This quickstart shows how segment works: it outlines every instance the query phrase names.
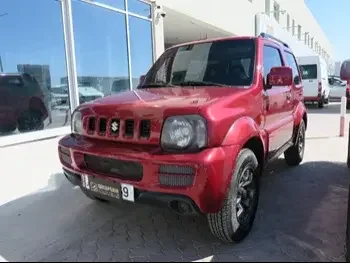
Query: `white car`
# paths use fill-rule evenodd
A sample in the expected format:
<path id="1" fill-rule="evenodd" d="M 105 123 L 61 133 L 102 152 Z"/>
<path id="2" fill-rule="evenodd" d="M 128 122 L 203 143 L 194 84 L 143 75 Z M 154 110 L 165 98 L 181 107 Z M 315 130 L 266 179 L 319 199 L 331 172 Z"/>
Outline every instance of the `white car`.
<path id="1" fill-rule="evenodd" d="M 326 105 L 329 101 L 329 94 L 330 90 L 328 82 L 328 72 L 327 65 L 324 59 L 319 56 L 303 56 L 297 58 L 300 69 L 302 76 L 303 87 L 304 95 L 304 101 L 307 102 L 317 103 L 319 108 L 323 108 L 325 103 Z"/>
<path id="2" fill-rule="evenodd" d="M 64 84 L 63 85 L 59 85 L 51 87 L 51 96 L 52 108 L 68 108 L 69 106 L 69 95 L 68 86 Z M 91 86 L 80 86 L 78 87 L 79 93 L 79 97 L 80 103 L 83 103 L 91 101 L 100 98 L 104 97 L 104 93 Z"/>
<path id="3" fill-rule="evenodd" d="M 343 81 L 339 78 L 341 77 L 333 76 L 329 76 L 328 79 L 330 90 L 330 97 L 331 101 L 340 101 L 342 96 L 346 96 L 346 81 Z"/>

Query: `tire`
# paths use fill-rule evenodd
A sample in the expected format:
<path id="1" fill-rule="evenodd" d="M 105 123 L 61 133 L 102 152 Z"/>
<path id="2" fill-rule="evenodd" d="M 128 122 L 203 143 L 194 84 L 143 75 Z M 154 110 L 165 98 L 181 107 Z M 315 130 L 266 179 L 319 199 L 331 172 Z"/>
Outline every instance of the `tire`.
<path id="1" fill-rule="evenodd" d="M 324 104 L 328 105 L 330 101 L 329 96 L 327 96 L 329 97 L 324 99 Z"/>
<path id="2" fill-rule="evenodd" d="M 348 102 L 347 101 L 346 108 L 347 109 L 349 110 L 350 108 L 350 103 Z"/>
<path id="3" fill-rule="evenodd" d="M 245 238 L 249 233 L 252 227 L 255 217 L 257 209 L 259 197 L 259 186 L 260 168 L 255 154 L 249 149 L 242 149 L 239 154 L 236 162 L 236 166 L 233 172 L 232 177 L 227 196 L 220 211 L 218 213 L 208 214 L 207 217 L 210 229 L 213 235 L 225 243 L 230 243 L 239 242 Z M 239 215 L 240 209 L 237 203 L 240 196 L 242 201 L 247 197 L 250 199 L 248 209 Z M 245 191 L 248 189 L 248 195 L 244 197 L 243 196 L 239 189 Z M 240 184 L 247 183 L 248 180 L 252 182 L 244 187 L 239 188 Z M 241 208 L 243 203 L 240 203 Z"/>
<path id="4" fill-rule="evenodd" d="M 7 134 L 12 133 L 16 130 L 17 126 L 18 125 L 9 125 L 1 127 L 0 128 L 0 134 Z"/>
<path id="5" fill-rule="evenodd" d="M 348 199 L 347 217 L 346 235 L 345 246 L 345 256 L 346 262 L 350 262 L 350 254 L 349 256 L 350 248 L 350 190 L 349 188 Z"/>
<path id="6" fill-rule="evenodd" d="M 290 166 L 296 166 L 300 164 L 302 162 L 304 154 L 305 148 L 305 130 L 306 130 L 304 121 L 302 119 L 301 121 L 298 128 L 298 132 L 294 145 L 292 146 L 284 152 L 284 155 L 286 163 Z"/>
<path id="7" fill-rule="evenodd" d="M 318 102 L 318 108 L 324 108 L 324 104 L 326 103 L 324 103 L 325 99 L 323 95 L 320 100 Z"/>
<path id="8" fill-rule="evenodd" d="M 102 202 L 103 203 L 107 203 L 108 201 L 94 196 L 88 191 L 84 188 L 82 187 L 80 187 L 82 192 L 86 195 L 85 196 L 94 201 Z"/>
<path id="9" fill-rule="evenodd" d="M 21 116 L 18 121 L 18 130 L 21 132 L 28 132 L 32 131 L 43 130 L 44 126 L 44 124 L 42 116 L 40 112 L 30 110 L 21 115 Z"/>

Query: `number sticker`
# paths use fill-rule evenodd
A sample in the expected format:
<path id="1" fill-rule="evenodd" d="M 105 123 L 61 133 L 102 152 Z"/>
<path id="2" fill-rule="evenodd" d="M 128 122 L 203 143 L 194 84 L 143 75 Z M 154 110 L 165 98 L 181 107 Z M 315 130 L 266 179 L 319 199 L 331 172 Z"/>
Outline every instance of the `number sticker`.
<path id="1" fill-rule="evenodd" d="M 121 184 L 122 199 L 125 200 L 132 202 L 134 202 L 134 187 L 132 185 L 126 184 Z"/>

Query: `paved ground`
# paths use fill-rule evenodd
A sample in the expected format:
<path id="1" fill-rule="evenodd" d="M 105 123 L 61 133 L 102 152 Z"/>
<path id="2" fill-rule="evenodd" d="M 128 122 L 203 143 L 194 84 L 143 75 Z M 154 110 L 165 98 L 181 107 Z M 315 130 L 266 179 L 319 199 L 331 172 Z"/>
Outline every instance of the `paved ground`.
<path id="1" fill-rule="evenodd" d="M 98 204 L 85 198 L 82 193 L 64 180 L 57 161 L 56 146 L 57 140 L 44 141 L 31 144 L 0 149 L 2 168 L 0 199 L 0 256 L 9 261 L 159 261 L 186 261 L 190 260 L 221 261 L 345 261 L 343 256 L 348 188 L 350 181 L 349 173 L 345 164 L 347 140 L 337 137 L 339 126 L 339 105 L 335 104 L 321 110 L 309 108 L 309 128 L 307 132 L 307 145 L 304 162 L 296 168 L 288 168 L 281 158 L 270 166 L 262 181 L 262 192 L 256 221 L 252 232 L 244 242 L 234 245 L 224 245 L 211 236 L 205 218 L 180 217 L 169 211 L 146 206 L 122 205 L 115 207 L 104 204 Z"/>

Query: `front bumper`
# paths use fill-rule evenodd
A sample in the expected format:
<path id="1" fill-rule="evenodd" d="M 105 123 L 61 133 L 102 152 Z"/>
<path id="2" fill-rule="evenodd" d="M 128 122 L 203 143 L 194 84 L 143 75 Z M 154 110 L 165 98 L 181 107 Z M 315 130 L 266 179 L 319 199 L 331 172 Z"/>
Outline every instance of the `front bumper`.
<path id="1" fill-rule="evenodd" d="M 193 209 L 198 210 L 203 213 L 214 213 L 219 211 L 226 197 L 228 186 L 230 185 L 232 172 L 234 168 L 236 158 L 240 150 L 239 145 L 212 148 L 206 149 L 198 153 L 180 154 L 165 154 L 161 152 L 159 148 L 150 146 L 128 145 L 107 141 L 89 139 L 80 136 L 76 137 L 69 135 L 59 140 L 59 157 L 65 171 L 72 174 L 93 176 L 106 179 L 117 182 L 130 184 L 133 185 L 138 196 L 135 197 L 135 201 L 146 202 L 151 199 L 153 200 L 166 199 L 173 200 L 173 197 L 180 198 L 185 198 L 189 203 L 193 202 Z M 120 160 L 138 163 L 142 166 L 142 177 L 136 181 L 129 178 L 123 178 L 115 174 L 105 174 L 94 171 L 88 168 L 84 159 L 85 155 L 93 155 L 99 158 L 104 157 L 110 159 Z M 160 168 L 164 166 L 188 167 L 192 167 L 194 172 L 193 179 L 189 184 L 181 186 L 165 184 L 161 179 Z M 182 175 L 168 175 L 173 177 L 168 181 L 172 182 Z"/>

